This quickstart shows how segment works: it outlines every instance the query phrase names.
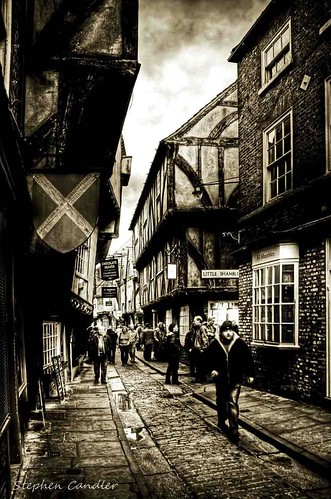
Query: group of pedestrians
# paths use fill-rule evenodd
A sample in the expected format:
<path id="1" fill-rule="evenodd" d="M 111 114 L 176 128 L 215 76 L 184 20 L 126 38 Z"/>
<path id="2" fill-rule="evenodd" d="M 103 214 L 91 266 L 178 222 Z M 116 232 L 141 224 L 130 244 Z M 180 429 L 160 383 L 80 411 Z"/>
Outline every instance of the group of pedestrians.
<path id="1" fill-rule="evenodd" d="M 116 350 L 119 346 L 122 365 L 127 365 L 130 357 L 131 362 L 135 362 L 135 357 L 136 349 L 139 338 L 137 329 L 133 326 L 126 326 L 120 323 L 119 326 L 114 330 L 110 328 L 105 331 L 102 327 L 94 326 L 90 326 L 88 329 L 88 357 L 93 363 L 94 367 L 95 381 L 99 381 L 101 374 L 101 382 L 106 384 L 106 374 L 108 362 L 115 365 Z"/>
<path id="2" fill-rule="evenodd" d="M 248 346 L 244 340 L 239 337 L 237 324 L 229 320 L 224 321 L 220 326 L 216 326 L 214 318 L 210 317 L 205 321 L 199 316 L 195 316 L 190 329 L 185 337 L 184 347 L 189 362 L 190 372 L 194 382 L 206 382 L 208 376 L 215 382 L 216 392 L 216 400 L 219 429 L 228 434 L 235 443 L 238 439 L 239 398 L 241 387 L 245 377 L 248 384 L 254 383 L 254 368 L 252 355 Z M 154 330 L 150 324 L 131 326 L 119 325 L 115 332 L 109 328 L 106 333 L 97 327 L 90 328 L 89 347 L 89 356 L 94 363 L 95 381 L 99 380 L 101 373 L 101 382 L 106 383 L 107 362 L 115 363 L 116 346 L 120 348 L 122 365 L 127 365 L 129 358 L 131 362 L 135 362 L 136 349 L 142 349 L 145 361 L 156 360 L 168 361 L 165 379 L 166 384 L 178 384 L 178 373 L 181 354 L 181 346 L 179 336 L 178 325 L 172 321 L 167 328 L 163 322 L 159 322 Z"/>
<path id="3" fill-rule="evenodd" d="M 139 348 L 143 350 L 143 356 L 146 361 L 155 360 L 168 362 L 165 380 L 166 384 L 178 384 L 178 373 L 181 350 L 178 325 L 174 322 L 171 322 L 167 328 L 163 322 L 159 322 L 154 330 L 148 322 L 144 326 L 141 330 L 139 342 Z"/>

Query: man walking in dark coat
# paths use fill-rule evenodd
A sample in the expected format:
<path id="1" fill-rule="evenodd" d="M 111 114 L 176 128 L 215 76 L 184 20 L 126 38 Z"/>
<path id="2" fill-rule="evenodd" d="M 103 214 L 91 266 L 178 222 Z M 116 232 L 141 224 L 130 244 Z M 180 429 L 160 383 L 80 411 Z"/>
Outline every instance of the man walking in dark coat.
<path id="1" fill-rule="evenodd" d="M 115 364 L 115 358 L 117 341 L 118 337 L 117 332 L 110 328 L 107 331 L 107 335 L 109 339 L 109 362 L 113 364 Z"/>
<path id="2" fill-rule="evenodd" d="M 94 327 L 94 334 L 90 341 L 90 346 L 92 357 L 94 364 L 95 381 L 98 382 L 100 375 L 100 369 L 101 371 L 101 382 L 106 383 L 107 366 L 108 362 L 109 348 L 109 339 L 106 333 L 101 330 L 97 327 Z"/>
<path id="3" fill-rule="evenodd" d="M 165 355 L 168 360 L 168 364 L 166 374 L 166 378 L 165 383 L 170 384 L 172 379 L 172 384 L 179 384 L 178 379 L 178 374 L 180 357 L 181 349 L 180 342 L 178 334 L 178 327 L 176 323 L 170 323 L 164 344 L 165 351 Z"/>
<path id="4" fill-rule="evenodd" d="M 242 382 L 246 374 L 248 384 L 254 383 L 254 372 L 253 359 L 248 345 L 238 336 L 238 326 L 231 321 L 225 321 L 220 327 L 220 340 L 216 337 L 211 342 L 205 351 L 206 364 L 210 375 L 215 381 L 216 389 L 216 399 L 218 418 L 218 427 L 223 431 L 227 431 L 226 421 L 228 418 L 229 423 L 230 437 L 232 441 L 237 442 L 239 438 L 238 426 L 239 410 L 238 401 Z"/>

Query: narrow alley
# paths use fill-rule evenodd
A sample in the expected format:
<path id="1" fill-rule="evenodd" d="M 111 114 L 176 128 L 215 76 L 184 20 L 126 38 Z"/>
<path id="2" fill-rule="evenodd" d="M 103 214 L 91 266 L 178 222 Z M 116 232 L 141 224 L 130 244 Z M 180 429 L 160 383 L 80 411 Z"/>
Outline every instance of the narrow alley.
<path id="1" fill-rule="evenodd" d="M 194 396 L 185 367 L 181 366 L 180 385 L 164 385 L 164 376 L 150 365 L 138 360 L 136 364 L 108 366 L 107 384 L 95 384 L 92 365 L 85 363 L 81 374 L 69 387 L 68 397 L 61 403 L 54 401 L 47 403 L 45 429 L 41 420 L 33 420 L 27 435 L 24 460 L 20 475 L 13 482 L 14 499 L 29 498 L 161 498 L 308 498 L 325 498 L 330 496 L 331 486 L 327 479 L 306 469 L 268 443 L 264 442 L 242 428 L 239 446 L 231 443 L 228 438 L 217 430 L 215 410 Z"/>

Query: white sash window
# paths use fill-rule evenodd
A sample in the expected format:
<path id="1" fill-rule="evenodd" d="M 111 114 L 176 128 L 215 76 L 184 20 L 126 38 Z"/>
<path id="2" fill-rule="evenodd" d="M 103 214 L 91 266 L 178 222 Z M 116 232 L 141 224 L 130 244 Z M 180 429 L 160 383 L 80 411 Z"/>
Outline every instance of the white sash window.
<path id="1" fill-rule="evenodd" d="M 298 343 L 298 259 L 298 245 L 291 244 L 282 244 L 254 252 L 253 257 L 253 340 L 255 344 L 283 347 L 296 347 Z"/>

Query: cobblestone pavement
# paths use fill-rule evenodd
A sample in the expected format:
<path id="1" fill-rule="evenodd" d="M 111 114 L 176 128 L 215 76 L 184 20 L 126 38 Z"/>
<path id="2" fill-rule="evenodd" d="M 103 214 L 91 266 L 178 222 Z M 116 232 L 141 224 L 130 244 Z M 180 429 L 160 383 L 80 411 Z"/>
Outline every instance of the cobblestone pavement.
<path id="1" fill-rule="evenodd" d="M 216 422 L 215 411 L 193 398 L 188 386 L 164 385 L 164 377 L 152 371 L 149 367 L 138 363 L 137 366 L 116 366 L 128 397 L 127 407 L 119 411 L 125 427 L 128 423 L 125 414 L 130 407 L 134 406 L 143 424 L 156 444 L 152 446 L 146 445 L 143 438 L 138 445 L 135 440 L 132 445 L 132 451 L 138 462 L 149 488 L 156 497 L 196 498 L 194 497 L 251 499 L 260 498 L 313 498 L 318 499 L 330 497 L 329 483 L 324 479 L 308 473 L 301 466 L 293 467 L 291 460 L 266 443 L 262 444 L 242 430 L 241 444 L 237 446 L 231 442 L 211 424 Z"/>

